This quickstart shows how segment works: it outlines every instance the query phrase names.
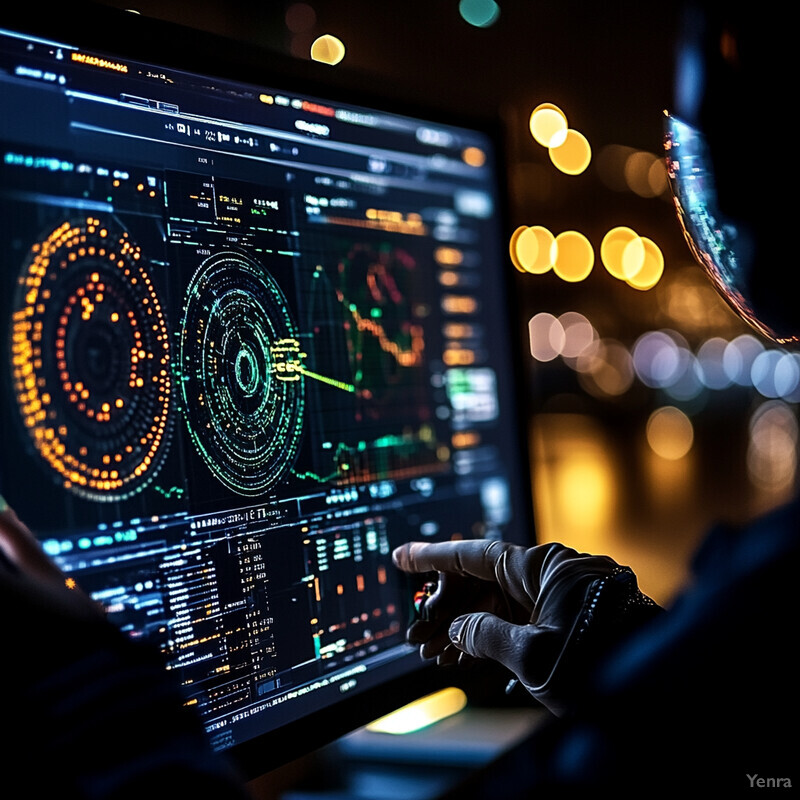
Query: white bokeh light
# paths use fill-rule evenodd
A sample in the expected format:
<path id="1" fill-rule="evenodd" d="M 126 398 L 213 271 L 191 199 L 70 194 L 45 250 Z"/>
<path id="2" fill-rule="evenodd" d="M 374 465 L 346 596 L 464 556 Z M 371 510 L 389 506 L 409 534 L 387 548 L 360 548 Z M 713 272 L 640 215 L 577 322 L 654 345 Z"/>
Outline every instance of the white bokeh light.
<path id="1" fill-rule="evenodd" d="M 639 337 L 633 347 L 633 361 L 637 376 L 643 383 L 651 388 L 664 388 L 672 385 L 680 379 L 690 362 L 690 352 L 682 337 L 672 331 L 651 331 Z"/>
<path id="2" fill-rule="evenodd" d="M 551 361 L 560 355 L 564 346 L 566 337 L 563 326 L 555 316 L 547 312 L 542 312 L 533 316 L 529 322 L 529 337 L 531 354 L 536 360 L 544 362 Z"/>
<path id="3" fill-rule="evenodd" d="M 766 349 L 755 358 L 751 370 L 751 376 L 753 385 L 760 394 L 767 398 L 781 398 L 784 391 L 790 391 L 796 388 L 796 384 L 789 387 L 790 376 L 786 375 L 786 371 L 783 366 L 785 353 L 775 349 Z"/>
<path id="4" fill-rule="evenodd" d="M 669 387 L 665 387 L 665 392 L 676 401 L 686 402 L 694 400 L 700 396 L 706 389 L 706 387 L 701 379 L 702 371 L 697 359 L 692 353 L 687 353 L 686 367 L 680 376 Z"/>
<path id="5" fill-rule="evenodd" d="M 731 378 L 724 365 L 724 356 L 729 342 L 719 337 L 712 337 L 704 342 L 698 350 L 697 357 L 700 369 L 700 375 L 703 382 L 710 390 L 722 390 L 731 385 Z"/>
<path id="6" fill-rule="evenodd" d="M 798 427 L 795 410 L 782 401 L 777 399 L 764 402 L 756 409 L 751 418 L 749 426 L 749 440 L 747 456 L 747 467 L 750 478 L 753 483 L 771 492 L 791 491 L 796 478 L 797 462 Z"/>
<path id="7" fill-rule="evenodd" d="M 578 312 L 566 312 L 558 317 L 565 334 L 565 340 L 561 355 L 566 359 L 576 359 L 597 337 L 596 331 L 586 317 Z"/>
<path id="8" fill-rule="evenodd" d="M 750 334 L 743 334 L 728 342 L 723 357 L 723 366 L 730 380 L 741 386 L 752 386 L 751 372 L 753 362 L 765 349 L 763 344 L 754 336 Z"/>

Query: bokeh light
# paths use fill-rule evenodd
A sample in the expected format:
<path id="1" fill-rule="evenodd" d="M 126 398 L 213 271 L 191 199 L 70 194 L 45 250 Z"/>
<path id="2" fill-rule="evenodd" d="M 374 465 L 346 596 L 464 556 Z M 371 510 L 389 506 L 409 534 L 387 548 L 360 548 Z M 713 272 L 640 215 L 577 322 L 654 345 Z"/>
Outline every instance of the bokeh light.
<path id="1" fill-rule="evenodd" d="M 550 103 L 544 103 L 537 106 L 530 115 L 529 124 L 531 135 L 542 146 L 548 148 L 560 146 L 566 141 L 568 129 L 568 122 L 565 114 L 560 108 Z"/>
<path id="2" fill-rule="evenodd" d="M 596 331 L 587 318 L 579 312 L 566 312 L 557 317 L 565 333 L 564 345 L 560 354 L 565 360 L 574 361 L 597 339 Z"/>
<path id="3" fill-rule="evenodd" d="M 532 356 L 540 361 L 550 361 L 561 355 L 573 369 L 577 369 L 577 360 L 597 339 L 596 331 L 586 317 L 578 312 L 566 312 L 557 317 L 547 312 L 542 312 L 533 316 L 529 322 L 529 332 Z"/>
<path id="4" fill-rule="evenodd" d="M 582 388 L 594 396 L 617 396 L 627 391 L 635 378 L 648 388 L 665 393 L 674 401 L 685 403 L 687 413 L 697 413 L 705 404 L 699 402 L 710 392 L 722 392 L 733 386 L 750 388 L 763 398 L 780 399 L 788 403 L 800 404 L 800 353 L 766 347 L 752 334 L 742 334 L 729 341 L 719 335 L 702 339 L 694 353 L 683 334 L 668 328 L 643 332 L 630 347 L 615 340 L 600 337 L 592 322 L 582 313 L 570 311 L 557 316 L 543 311 L 529 321 L 532 357 L 540 361 L 552 361 L 560 356 L 568 367 L 578 373 Z"/>
<path id="5" fill-rule="evenodd" d="M 535 274 L 542 274 L 550 270 L 553 264 L 552 259 L 552 246 L 555 240 L 554 235 L 546 228 L 542 226 L 520 226 L 513 233 L 509 245 L 512 262 L 519 271 Z"/>
<path id="6" fill-rule="evenodd" d="M 563 280 L 570 282 L 578 282 L 586 279 L 591 272 L 594 264 L 594 251 L 588 239 L 582 234 L 576 231 L 567 231 L 556 236 L 551 248 L 551 260 L 555 273 Z"/>
<path id="7" fill-rule="evenodd" d="M 614 475 L 609 454 L 597 447 L 578 442 L 576 437 L 571 453 L 560 465 L 556 482 L 556 502 L 565 518 L 564 522 L 567 529 L 584 529 L 594 527 L 600 528 L 606 524 L 612 509 L 615 490 L 613 485 Z"/>
<path id="8" fill-rule="evenodd" d="M 558 318 L 547 312 L 542 312 L 533 316 L 529 321 L 529 334 L 530 350 L 534 359 L 543 362 L 551 361 L 560 355 L 566 341 L 566 335 L 563 327 Z"/>
<path id="9" fill-rule="evenodd" d="M 800 377 L 797 383 L 793 389 L 785 392 L 782 396 L 784 400 L 791 403 L 800 404 Z M 793 361 L 797 369 L 797 374 L 800 375 L 800 353 L 795 351 L 786 354 L 788 359 Z"/>
<path id="10" fill-rule="evenodd" d="M 600 253 L 602 262 L 609 274 L 620 280 L 627 280 L 625 265 L 626 250 L 631 243 L 637 242 L 640 238 L 632 228 L 625 226 L 618 226 L 608 231 L 602 240 Z M 633 256 L 633 251 L 627 249 L 627 257 L 629 262 Z"/>
<path id="11" fill-rule="evenodd" d="M 798 438 L 798 424 L 795 411 L 783 401 L 771 400 L 763 403 L 757 408 L 750 419 L 747 458 L 748 475 L 753 484 L 772 493 L 791 492 L 796 481 Z"/>
<path id="12" fill-rule="evenodd" d="M 761 395 L 768 398 L 783 398 L 794 393 L 800 381 L 800 369 L 797 361 L 791 354 L 775 349 L 766 349 L 754 359 L 751 369 L 751 378 L 754 386 Z"/>
<path id="13" fill-rule="evenodd" d="M 651 239 L 639 236 L 632 228 L 625 226 L 617 226 L 606 233 L 601 243 L 600 253 L 601 261 L 610 275 L 641 291 L 649 290 L 659 282 L 664 272 L 664 257 L 660 249 Z"/>
<path id="14" fill-rule="evenodd" d="M 665 163 L 663 156 L 624 145 L 613 144 L 602 147 L 596 156 L 597 175 L 606 187 L 617 192 L 632 192 L 643 198 L 652 198 L 668 196 L 669 190 Z"/>
<path id="15" fill-rule="evenodd" d="M 669 185 L 665 162 L 662 158 L 654 158 L 652 161 L 648 170 L 648 182 L 653 197 L 663 196 L 669 193 Z"/>
<path id="16" fill-rule="evenodd" d="M 644 265 L 646 257 L 646 253 L 645 244 L 642 237 L 635 236 L 625 244 L 622 251 L 621 266 L 624 281 L 627 281 L 636 276 L 642 269 Z"/>
<path id="17" fill-rule="evenodd" d="M 306 33 L 312 29 L 316 22 L 316 12 L 309 4 L 302 2 L 296 2 L 289 5 L 285 13 L 285 23 L 289 31 L 295 34 Z"/>
<path id="18" fill-rule="evenodd" d="M 459 5 L 459 12 L 462 18 L 470 25 L 481 28 L 485 28 L 494 24 L 500 16 L 500 8 L 495 0 L 460 0 Z"/>
<path id="19" fill-rule="evenodd" d="M 586 392 L 595 397 L 602 398 L 612 398 L 621 396 L 629 390 L 635 378 L 633 362 L 629 349 L 618 340 L 606 339 L 596 339 L 582 351 L 575 363 L 575 368 L 579 374 L 579 383 Z"/>
<path id="20" fill-rule="evenodd" d="M 556 275 L 564 281 L 574 283 L 584 280 L 591 274 L 595 260 L 594 248 L 586 236 L 578 231 L 566 231 L 556 236 L 544 226 L 529 226 L 521 225 L 513 232 L 509 241 L 509 253 L 513 264 L 518 271 L 541 275 L 553 269 Z"/>
<path id="21" fill-rule="evenodd" d="M 595 551 L 598 537 L 608 532 L 618 500 L 618 486 L 613 455 L 601 427 L 589 416 L 576 413 L 563 414 L 548 414 L 538 417 L 534 426 L 533 449 L 535 461 L 547 468 L 534 470 L 536 495 L 538 499 L 537 524 L 544 541 L 552 541 L 547 535 L 563 531 L 570 531 L 570 546 Z"/>
<path id="22" fill-rule="evenodd" d="M 335 65 L 341 62 L 345 55 L 345 45 L 336 37 L 328 33 L 317 38 L 312 44 L 310 53 L 312 60 L 331 65 Z"/>
<path id="23" fill-rule="evenodd" d="M 578 175 L 585 171 L 591 161 L 591 147 L 586 137 L 577 130 L 569 129 L 563 143 L 557 146 L 550 147 L 549 152 L 550 158 L 555 167 L 567 175 Z"/>
<path id="24" fill-rule="evenodd" d="M 486 161 L 486 152 L 478 147 L 472 146 L 464 149 L 462 153 L 462 157 L 465 163 L 473 167 L 481 167 L 485 165 Z"/>
<path id="25" fill-rule="evenodd" d="M 697 358 L 702 382 L 710 389 L 719 391 L 728 388 L 731 383 L 730 377 L 725 369 L 724 360 L 724 355 L 728 342 L 720 337 L 713 337 L 703 342 L 697 352 Z"/>
<path id="26" fill-rule="evenodd" d="M 297 58 L 305 59 L 309 57 L 314 38 L 314 29 L 317 20 L 316 11 L 306 2 L 293 2 L 286 8 L 284 18 L 287 29 L 291 35 L 289 46 L 291 55 Z"/>
<path id="27" fill-rule="evenodd" d="M 672 265 L 669 274 L 669 280 L 663 287 L 657 298 L 661 311 L 670 319 L 673 326 L 689 334 L 694 333 L 702 336 L 705 331 L 714 329 L 717 334 L 728 329 L 734 335 L 741 332 L 741 322 L 721 299 L 703 272 L 696 265 L 678 266 Z"/>
<path id="28" fill-rule="evenodd" d="M 643 384 L 651 388 L 663 388 L 671 386 L 679 381 L 690 364 L 690 352 L 686 343 L 681 336 L 673 331 L 660 330 L 648 332 L 639 337 L 634 345 L 632 354 L 635 372 Z"/>
<path id="29" fill-rule="evenodd" d="M 753 384 L 751 376 L 753 361 L 763 352 L 765 348 L 761 341 L 751 334 L 742 334 L 727 343 L 723 356 L 723 366 L 730 381 L 740 386 L 749 386 Z"/>
<path id="30" fill-rule="evenodd" d="M 690 419 L 684 412 L 673 406 L 664 406 L 655 410 L 650 416 L 647 422 L 646 431 L 647 442 L 654 453 L 667 460 L 679 460 L 688 454 L 692 447 L 694 439 L 694 428 Z"/>
<path id="31" fill-rule="evenodd" d="M 687 404 L 697 400 L 703 396 L 707 389 L 701 378 L 702 372 L 696 356 L 687 349 L 681 352 L 682 360 L 682 367 L 674 376 L 670 384 L 661 388 L 673 401 Z"/>
<path id="32" fill-rule="evenodd" d="M 663 194 L 668 188 L 667 174 L 664 160 L 649 152 L 638 150 L 629 154 L 624 165 L 624 175 L 626 184 L 631 191 L 643 198 L 651 198 Z"/>
<path id="33" fill-rule="evenodd" d="M 526 272 L 518 256 L 517 243 L 520 236 L 528 227 L 523 225 L 516 228 L 509 240 L 509 254 L 512 262 L 516 269 L 521 272 Z M 537 255 L 538 253 L 538 246 L 537 248 Z"/>
<path id="34" fill-rule="evenodd" d="M 641 244 L 642 256 L 637 269 L 630 274 L 627 279 L 628 285 L 641 291 L 645 291 L 654 287 L 660 280 L 664 271 L 664 258 L 660 249 L 651 239 L 644 237 L 638 237 Z M 633 268 L 633 264 L 623 259 L 623 272 Z M 624 253 L 628 254 L 627 246 Z M 635 260 L 638 260 L 638 252 Z"/>

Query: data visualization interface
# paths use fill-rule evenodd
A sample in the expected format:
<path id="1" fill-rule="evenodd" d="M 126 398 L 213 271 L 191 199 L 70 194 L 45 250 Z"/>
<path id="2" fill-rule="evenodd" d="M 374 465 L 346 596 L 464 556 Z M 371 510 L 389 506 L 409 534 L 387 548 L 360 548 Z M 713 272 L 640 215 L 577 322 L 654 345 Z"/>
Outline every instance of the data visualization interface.
<path id="1" fill-rule="evenodd" d="M 406 540 L 514 536 L 520 494 L 506 307 L 498 275 L 503 268 L 492 141 L 477 132 L 271 89 L 233 83 L 82 51 L 72 46 L 0 31 L 0 316 L 4 348 L 0 371 L 0 490 L 62 568 L 99 601 L 124 632 L 158 646 L 220 749 L 228 747 L 418 665 L 418 655 L 404 642 L 412 592 L 391 561 L 391 549 Z"/>

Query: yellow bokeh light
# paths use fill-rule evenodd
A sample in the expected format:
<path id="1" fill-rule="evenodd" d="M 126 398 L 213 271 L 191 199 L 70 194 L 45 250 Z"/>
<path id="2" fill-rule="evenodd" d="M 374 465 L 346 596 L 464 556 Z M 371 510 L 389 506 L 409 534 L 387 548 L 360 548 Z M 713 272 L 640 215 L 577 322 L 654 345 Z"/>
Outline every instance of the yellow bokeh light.
<path id="1" fill-rule="evenodd" d="M 591 272 L 595 261 L 594 251 L 590 242 L 584 235 L 576 231 L 566 231 L 556 237 L 551 247 L 551 259 L 555 273 L 564 280 L 570 282 L 578 282 L 586 279 Z"/>
<path id="2" fill-rule="evenodd" d="M 536 107 L 530 116 L 529 125 L 531 134 L 538 143 L 547 148 L 556 147 L 563 145 L 567 137 L 568 127 L 567 118 L 561 109 L 551 103 L 543 103 Z"/>
<path id="3" fill-rule="evenodd" d="M 645 237 L 641 237 L 644 253 L 644 257 L 642 265 L 638 272 L 628 280 L 628 284 L 636 289 L 644 291 L 653 288 L 659 281 L 663 275 L 664 267 L 664 257 L 659 247 L 651 240 Z"/>
<path id="4" fill-rule="evenodd" d="M 617 498 L 618 484 L 604 433 L 593 419 L 582 414 L 539 414 L 535 422 L 532 445 L 536 465 L 544 467 L 533 471 L 536 477 L 535 490 L 539 503 L 541 525 L 538 529 L 542 541 L 551 541 L 569 531 L 570 545 L 595 552 L 596 537 L 608 531 Z"/>
<path id="5" fill-rule="evenodd" d="M 551 254 L 551 250 L 555 237 L 548 229 L 542 226 L 529 226 L 520 232 L 515 241 L 516 257 L 524 271 L 534 274 L 543 274 L 549 271 L 553 265 Z"/>
<path id="6" fill-rule="evenodd" d="M 620 280 L 628 280 L 624 267 L 624 258 L 625 250 L 629 243 L 639 238 L 637 233 L 629 227 L 619 226 L 608 231 L 602 240 L 600 254 L 602 263 L 612 276 Z"/>
<path id="7" fill-rule="evenodd" d="M 464 255 L 460 249 L 454 247 L 440 246 L 434 251 L 434 257 L 437 263 L 441 265 L 457 266 L 463 263 Z"/>
<path id="8" fill-rule="evenodd" d="M 518 227 L 512 234 L 509 241 L 509 251 L 512 262 L 516 269 L 521 272 L 526 272 L 525 268 L 521 264 L 517 255 L 517 241 L 519 237 L 528 227 L 523 225 Z"/>
<path id="9" fill-rule="evenodd" d="M 623 249 L 621 262 L 623 279 L 627 281 L 633 280 L 642 269 L 644 265 L 646 256 L 645 245 L 643 239 L 637 235 L 626 243 Z"/>
<path id="10" fill-rule="evenodd" d="M 589 448 L 579 450 L 563 465 L 556 501 L 561 508 L 565 519 L 574 527 L 584 529 L 596 524 L 596 519 L 608 518 L 613 492 L 611 485 L 613 478 L 608 464 L 599 453 L 592 453 Z"/>
<path id="11" fill-rule="evenodd" d="M 685 413 L 673 406 L 664 406 L 654 411 L 648 420 L 646 428 L 647 441 L 653 451 L 658 455 L 667 460 L 679 460 L 688 454 L 692 447 L 694 438 L 694 430 L 691 421 Z"/>
<path id="12" fill-rule="evenodd" d="M 339 63 L 343 60 L 345 53 L 345 48 L 343 43 L 337 38 L 329 34 L 325 34 L 314 41 L 311 47 L 310 55 L 312 60 L 331 65 L 335 65 Z"/>
<path id="13" fill-rule="evenodd" d="M 561 171 L 570 175 L 578 175 L 585 171 L 591 161 L 591 148 L 588 141 L 584 135 L 573 129 L 569 129 L 563 143 L 558 146 L 551 146 L 549 152 L 552 163 Z"/>

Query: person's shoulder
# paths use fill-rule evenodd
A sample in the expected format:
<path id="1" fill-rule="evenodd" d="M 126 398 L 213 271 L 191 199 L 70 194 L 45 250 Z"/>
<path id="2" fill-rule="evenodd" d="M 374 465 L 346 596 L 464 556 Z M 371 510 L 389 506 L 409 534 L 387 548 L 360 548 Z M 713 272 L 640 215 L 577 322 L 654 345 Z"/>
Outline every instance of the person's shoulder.
<path id="1" fill-rule="evenodd" d="M 695 578 L 703 577 L 734 580 L 783 564 L 784 559 L 790 559 L 800 554 L 800 495 L 745 524 L 740 525 L 720 524 L 711 529 L 699 548 L 693 560 L 692 571 Z"/>

